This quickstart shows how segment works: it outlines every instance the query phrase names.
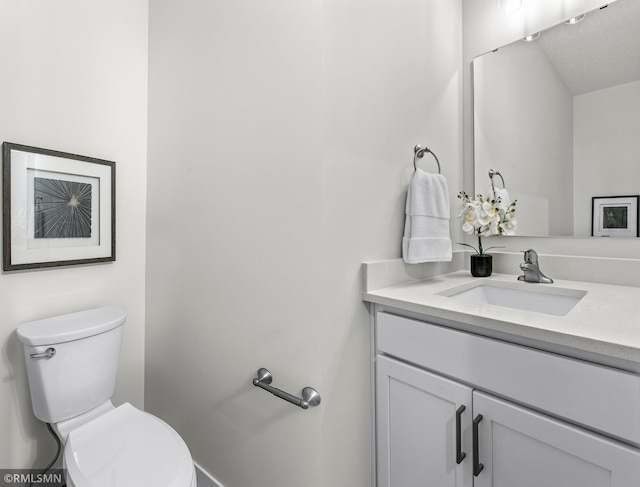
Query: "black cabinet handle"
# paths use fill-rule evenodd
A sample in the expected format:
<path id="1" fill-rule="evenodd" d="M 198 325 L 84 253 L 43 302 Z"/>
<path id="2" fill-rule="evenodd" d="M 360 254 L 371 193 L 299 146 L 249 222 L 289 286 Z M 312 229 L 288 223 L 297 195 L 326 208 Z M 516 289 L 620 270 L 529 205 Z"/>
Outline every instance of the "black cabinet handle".
<path id="1" fill-rule="evenodd" d="M 483 469 L 484 465 L 479 461 L 479 424 L 483 418 L 482 414 L 478 414 L 474 420 L 473 418 L 473 475 L 477 477 Z"/>
<path id="2" fill-rule="evenodd" d="M 464 411 L 467 408 L 463 405 L 461 405 L 456 412 L 456 463 L 459 464 L 463 461 L 466 456 L 466 453 L 462 451 L 461 416 Z"/>

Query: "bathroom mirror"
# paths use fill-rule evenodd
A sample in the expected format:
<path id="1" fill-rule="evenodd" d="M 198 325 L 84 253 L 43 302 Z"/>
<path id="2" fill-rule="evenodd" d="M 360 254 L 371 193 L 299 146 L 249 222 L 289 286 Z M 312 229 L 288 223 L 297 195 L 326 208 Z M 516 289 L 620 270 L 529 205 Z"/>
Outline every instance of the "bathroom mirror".
<path id="1" fill-rule="evenodd" d="M 473 59 L 474 120 L 474 164 L 475 192 L 486 195 L 492 186 L 487 172 L 492 169 L 501 172 L 510 197 L 518 200 L 518 236 L 592 236 L 592 198 L 640 195 L 640 0 L 620 0 L 588 13 L 576 23 L 565 22 L 541 32 L 531 41 L 520 40 Z M 498 177 L 495 182 L 499 188 L 503 183 Z"/>

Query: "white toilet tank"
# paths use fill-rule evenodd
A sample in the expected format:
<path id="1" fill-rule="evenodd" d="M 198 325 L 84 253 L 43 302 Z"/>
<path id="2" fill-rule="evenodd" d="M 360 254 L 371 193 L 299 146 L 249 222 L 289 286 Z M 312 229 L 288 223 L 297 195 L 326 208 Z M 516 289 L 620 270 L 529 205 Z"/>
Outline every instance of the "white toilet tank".
<path id="1" fill-rule="evenodd" d="M 55 423 L 77 416 L 98 406 L 111 398 L 115 385 L 123 328 L 127 316 L 125 311 L 114 307 L 102 307 L 19 324 L 17 334 L 24 347 L 31 398 L 35 416 L 44 422 Z"/>

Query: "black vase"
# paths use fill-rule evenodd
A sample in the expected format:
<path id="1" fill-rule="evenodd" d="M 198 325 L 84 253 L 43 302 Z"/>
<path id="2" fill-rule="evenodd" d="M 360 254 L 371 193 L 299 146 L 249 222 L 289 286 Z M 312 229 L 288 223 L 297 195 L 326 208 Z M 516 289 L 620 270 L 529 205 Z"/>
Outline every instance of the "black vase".
<path id="1" fill-rule="evenodd" d="M 471 259 L 470 263 L 471 271 L 472 276 L 477 277 L 489 277 L 492 273 L 492 254 L 471 254 Z"/>

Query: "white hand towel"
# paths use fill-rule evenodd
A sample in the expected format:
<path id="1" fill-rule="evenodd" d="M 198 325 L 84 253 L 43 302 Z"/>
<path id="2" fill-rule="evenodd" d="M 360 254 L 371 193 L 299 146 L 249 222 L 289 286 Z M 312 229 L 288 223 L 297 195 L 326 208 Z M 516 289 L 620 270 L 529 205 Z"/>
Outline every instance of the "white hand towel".
<path id="1" fill-rule="evenodd" d="M 431 174 L 417 169 L 412 177 L 407 194 L 405 226 L 403 241 L 403 261 L 413 264 L 425 262 L 452 261 L 452 246 L 450 236 L 450 211 L 449 194 L 446 180 L 441 174 Z"/>
<path id="2" fill-rule="evenodd" d="M 506 189 L 502 188 L 495 188 L 494 193 L 494 198 L 496 201 L 500 199 L 499 207 L 505 211 L 508 209 L 511 204 L 510 197 Z"/>

